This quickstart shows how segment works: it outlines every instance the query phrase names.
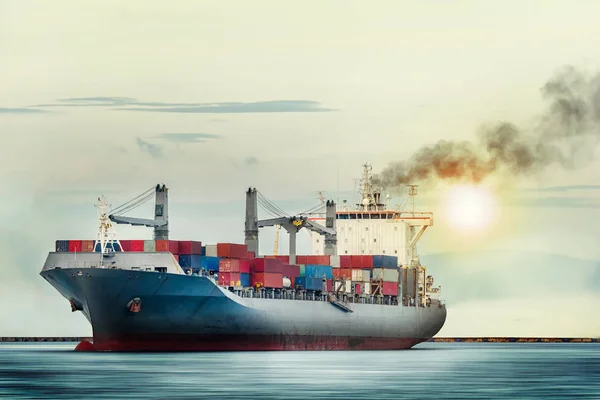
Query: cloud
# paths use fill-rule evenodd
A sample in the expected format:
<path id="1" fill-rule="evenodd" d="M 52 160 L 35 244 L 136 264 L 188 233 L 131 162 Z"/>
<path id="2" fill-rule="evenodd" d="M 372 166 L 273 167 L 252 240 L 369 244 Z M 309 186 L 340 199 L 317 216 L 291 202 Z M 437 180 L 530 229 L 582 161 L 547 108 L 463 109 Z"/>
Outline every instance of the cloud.
<path id="1" fill-rule="evenodd" d="M 245 159 L 245 163 L 248 165 L 255 165 L 259 163 L 259 160 L 255 157 L 254 156 L 250 156 Z"/>
<path id="2" fill-rule="evenodd" d="M 1 108 L 0 106 L 0 114 L 32 114 L 47 113 L 48 111 L 32 108 L 23 107 L 17 108 Z"/>
<path id="3" fill-rule="evenodd" d="M 111 110 L 128 111 L 162 112 L 181 113 L 270 113 L 293 112 L 319 112 L 336 111 L 332 109 L 321 107 L 319 102 L 308 100 L 280 100 L 249 102 L 224 102 L 202 103 L 182 103 L 154 102 L 140 101 L 134 98 L 124 97 L 85 97 L 81 98 L 72 98 L 58 99 L 56 104 L 39 104 L 34 107 L 116 107 Z"/>
<path id="4" fill-rule="evenodd" d="M 575 197 L 560 197 L 555 196 L 551 197 L 529 198 L 520 198 L 509 201 L 509 204 L 515 206 L 541 208 L 539 207 L 556 208 L 600 208 L 600 201 L 594 197 L 585 197 L 581 196 Z"/>
<path id="5" fill-rule="evenodd" d="M 149 154 L 154 158 L 158 158 L 162 156 L 163 154 L 163 150 L 161 146 L 150 143 L 141 139 L 141 138 L 137 137 L 136 142 L 141 151 Z"/>
<path id="6" fill-rule="evenodd" d="M 566 185 L 564 186 L 556 186 L 546 187 L 534 189 L 529 189 L 526 191 L 549 192 L 564 192 L 582 190 L 600 190 L 600 185 Z"/>
<path id="7" fill-rule="evenodd" d="M 155 138 L 162 139 L 168 141 L 178 143 L 199 143 L 206 142 L 206 139 L 217 139 L 222 136 L 217 134 L 199 133 L 165 133 L 152 137 Z"/>

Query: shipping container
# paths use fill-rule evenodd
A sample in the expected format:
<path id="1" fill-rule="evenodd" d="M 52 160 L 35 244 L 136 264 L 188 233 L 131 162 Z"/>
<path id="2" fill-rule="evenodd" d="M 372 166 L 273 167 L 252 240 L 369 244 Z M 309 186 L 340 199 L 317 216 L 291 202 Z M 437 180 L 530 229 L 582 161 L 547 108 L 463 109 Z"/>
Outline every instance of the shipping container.
<path id="1" fill-rule="evenodd" d="M 283 264 L 280 260 L 271 258 L 258 258 L 252 261 L 254 262 L 251 264 L 252 272 L 280 273 L 284 272 L 283 271 Z"/>
<path id="2" fill-rule="evenodd" d="M 333 274 L 332 267 L 328 265 L 321 265 L 307 264 L 305 267 L 305 277 L 322 278 L 324 274 L 327 279 L 333 279 Z"/>
<path id="3" fill-rule="evenodd" d="M 371 295 L 371 283 L 369 282 L 363 282 L 362 285 L 363 289 L 363 293 L 367 295 Z"/>
<path id="4" fill-rule="evenodd" d="M 246 273 L 240 273 L 240 276 L 241 286 L 246 287 L 250 287 L 250 274 Z"/>
<path id="5" fill-rule="evenodd" d="M 371 270 L 367 269 L 363 269 L 362 271 L 363 277 L 362 281 L 365 282 L 369 282 L 371 278 Z"/>
<path id="6" fill-rule="evenodd" d="M 217 243 L 217 256 L 227 258 L 246 258 L 248 250 L 247 249 L 247 245 L 243 244 L 225 243 Z"/>
<path id="7" fill-rule="evenodd" d="M 296 287 L 301 287 L 305 289 L 306 290 L 314 290 L 318 291 L 322 290 L 322 280 L 318 278 L 304 277 L 300 277 L 296 278 L 295 283 Z"/>
<path id="8" fill-rule="evenodd" d="M 170 252 L 174 254 L 179 254 L 179 243 L 178 241 L 170 240 L 156 240 L 155 243 L 155 247 L 157 252 Z"/>
<path id="9" fill-rule="evenodd" d="M 121 247 L 124 252 L 128 252 L 131 251 L 131 240 L 119 240 L 119 242 L 121 245 Z"/>
<path id="10" fill-rule="evenodd" d="M 252 252 L 249 251 L 247 255 L 247 258 L 249 259 L 253 259 L 255 258 L 255 254 L 256 253 Z"/>
<path id="11" fill-rule="evenodd" d="M 343 268 L 352 268 L 352 256 L 350 255 L 340 255 L 340 267 Z"/>
<path id="12" fill-rule="evenodd" d="M 219 272 L 218 277 L 218 279 L 219 285 L 223 286 L 232 287 L 242 286 L 241 283 L 241 274 L 238 272 Z"/>
<path id="13" fill-rule="evenodd" d="M 202 255 L 202 242 L 196 241 L 179 241 L 179 254 L 188 255 Z"/>
<path id="14" fill-rule="evenodd" d="M 206 246 L 201 246 L 201 254 L 202 256 L 206 256 Z"/>
<path id="15" fill-rule="evenodd" d="M 69 240 L 68 249 L 69 252 L 81 252 L 82 245 L 82 241 L 80 240 Z"/>
<path id="16" fill-rule="evenodd" d="M 375 268 L 371 271 L 373 271 L 373 280 L 381 280 L 381 279 L 385 282 L 399 282 L 399 273 L 398 269 L 379 268 Z"/>
<path id="17" fill-rule="evenodd" d="M 244 259 L 222 258 L 219 262 L 219 272 L 250 273 L 250 260 Z"/>
<path id="18" fill-rule="evenodd" d="M 397 256 L 381 255 L 374 255 L 373 258 L 373 267 L 376 268 L 388 268 L 393 269 L 398 267 L 398 260 Z"/>
<path id="19" fill-rule="evenodd" d="M 344 280 L 353 278 L 352 277 L 352 269 L 342 268 L 332 268 L 332 273 L 333 277 L 339 280 Z"/>
<path id="20" fill-rule="evenodd" d="M 372 268 L 373 266 L 373 256 L 369 255 L 351 255 L 351 263 L 353 268 Z"/>
<path id="21" fill-rule="evenodd" d="M 214 256 L 216 257 L 206 256 L 201 256 L 200 265 L 202 269 L 209 271 L 218 271 L 221 258 Z"/>
<path id="22" fill-rule="evenodd" d="M 205 248 L 205 255 L 211 257 L 217 257 L 217 245 L 206 245 Z"/>
<path id="23" fill-rule="evenodd" d="M 251 286 L 256 287 L 258 284 L 260 287 L 271 288 L 282 288 L 283 284 L 283 274 L 279 273 L 256 272 L 251 274 Z"/>
<path id="24" fill-rule="evenodd" d="M 179 263 L 181 267 L 185 269 L 188 268 L 192 268 L 201 269 L 202 267 L 202 261 L 203 257 L 200 255 L 184 254 L 180 254 L 179 257 Z"/>
<path id="25" fill-rule="evenodd" d="M 352 281 L 350 280 L 346 280 L 345 283 L 345 293 L 349 293 L 348 294 L 352 293 Z"/>
<path id="26" fill-rule="evenodd" d="M 355 282 L 359 281 L 357 282 L 363 281 L 363 274 L 362 269 L 352 269 L 352 273 L 351 280 Z"/>
<path id="27" fill-rule="evenodd" d="M 362 293 L 361 290 L 361 283 L 357 283 L 355 284 L 354 293 L 358 294 Z"/>
<path id="28" fill-rule="evenodd" d="M 94 240 L 82 240 L 81 243 L 81 251 L 84 252 L 93 252 L 94 250 Z"/>
<path id="29" fill-rule="evenodd" d="M 144 252 L 156 252 L 156 244 L 154 240 L 144 240 Z"/>
<path id="30" fill-rule="evenodd" d="M 322 265 L 331 265 L 330 262 L 330 256 L 328 255 L 298 255 L 296 258 L 296 262 L 299 264 L 303 264 Z"/>
<path id="31" fill-rule="evenodd" d="M 398 294 L 398 283 L 396 282 L 385 282 L 384 280 L 383 285 L 383 295 L 397 296 Z"/>
<path id="32" fill-rule="evenodd" d="M 305 276 L 305 265 L 303 264 L 299 264 L 300 270 L 300 275 L 298 276 L 303 277 Z"/>
<path id="33" fill-rule="evenodd" d="M 327 279 L 326 284 L 327 282 L 327 291 L 329 292 L 333 291 L 333 283 L 332 279 Z"/>
<path id="34" fill-rule="evenodd" d="M 131 240 L 130 243 L 130 250 L 128 251 L 135 252 L 143 252 L 144 250 L 144 240 Z"/>
<path id="35" fill-rule="evenodd" d="M 297 277 L 301 276 L 300 273 L 300 266 L 296 265 L 283 265 L 283 267 L 282 272 L 284 276 L 286 276 L 291 279 L 293 277 Z"/>
<path id="36" fill-rule="evenodd" d="M 56 252 L 68 252 L 69 250 L 69 240 L 56 240 L 55 246 L 56 250 Z"/>
<path id="37" fill-rule="evenodd" d="M 331 255 L 330 258 L 330 265 L 334 268 L 340 268 L 340 255 Z"/>

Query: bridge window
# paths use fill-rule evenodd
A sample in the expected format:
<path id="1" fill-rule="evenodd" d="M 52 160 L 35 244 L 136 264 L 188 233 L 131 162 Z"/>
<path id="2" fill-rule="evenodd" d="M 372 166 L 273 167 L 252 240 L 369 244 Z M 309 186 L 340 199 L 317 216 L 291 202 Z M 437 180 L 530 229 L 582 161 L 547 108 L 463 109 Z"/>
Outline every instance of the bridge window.
<path id="1" fill-rule="evenodd" d="M 394 250 L 394 253 L 397 254 L 397 250 Z"/>
<path id="2" fill-rule="evenodd" d="M 376 243 L 377 241 L 377 239 L 375 237 L 373 241 Z"/>
<path id="3" fill-rule="evenodd" d="M 394 228 L 394 231 L 397 231 L 398 229 L 398 228 L 396 225 Z"/>

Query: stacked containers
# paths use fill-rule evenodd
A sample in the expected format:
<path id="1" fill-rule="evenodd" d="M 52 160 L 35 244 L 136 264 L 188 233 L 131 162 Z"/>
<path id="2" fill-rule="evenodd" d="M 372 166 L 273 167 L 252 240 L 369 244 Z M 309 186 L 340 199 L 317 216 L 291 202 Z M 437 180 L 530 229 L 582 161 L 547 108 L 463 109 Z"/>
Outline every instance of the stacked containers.
<path id="1" fill-rule="evenodd" d="M 295 287 L 295 279 L 301 276 L 300 273 L 300 266 L 298 265 L 290 265 L 284 264 L 282 270 L 283 276 L 288 278 L 289 280 L 290 278 L 291 288 Z"/>
<path id="2" fill-rule="evenodd" d="M 333 280 L 333 268 L 328 265 L 323 265 L 307 264 L 305 267 L 305 278 L 314 278 L 319 279 L 320 283 L 324 275 L 327 282 L 327 290 L 331 292 L 333 285 L 332 278 Z M 318 290 L 322 289 L 320 285 Z M 306 289 L 309 290 L 314 290 L 312 289 Z"/>
<path id="3" fill-rule="evenodd" d="M 214 256 L 202 256 L 200 262 L 201 269 L 203 269 L 209 271 L 213 271 L 215 272 L 219 270 L 219 265 L 221 258 Z"/>
<path id="4" fill-rule="evenodd" d="M 130 243 L 130 247 L 129 251 L 132 252 L 144 252 L 144 240 L 131 240 Z"/>
<path id="5" fill-rule="evenodd" d="M 69 250 L 69 240 L 56 240 L 55 245 L 56 252 L 68 252 Z"/>
<path id="6" fill-rule="evenodd" d="M 187 269 L 191 269 L 193 274 L 194 273 L 198 274 L 202 267 L 202 243 L 197 241 L 180 241 L 178 246 L 179 254 L 179 263 L 182 268 Z"/>
<path id="7" fill-rule="evenodd" d="M 248 258 L 248 253 L 247 246 L 244 244 L 222 243 L 217 243 L 217 256 L 227 258 Z"/>
<path id="8" fill-rule="evenodd" d="M 381 290 L 383 295 L 398 296 L 399 271 L 397 263 L 398 261 L 396 256 L 377 255 L 379 256 L 373 256 L 373 262 L 374 266 L 373 271 L 373 281 L 377 281 L 381 282 L 382 289 Z"/>
<path id="9" fill-rule="evenodd" d="M 296 287 L 301 287 L 305 289 L 306 290 L 322 290 L 322 281 L 320 278 L 308 277 L 300 277 L 296 278 L 295 283 Z"/>
<path id="10" fill-rule="evenodd" d="M 299 255 L 295 257 L 298 264 L 303 264 L 324 265 L 331 265 L 330 262 L 330 256 L 328 255 Z"/>
<path id="11" fill-rule="evenodd" d="M 81 252 L 82 245 L 82 241 L 80 240 L 69 240 L 68 243 L 68 251 L 71 252 Z"/>
<path id="12" fill-rule="evenodd" d="M 170 252 L 175 255 L 179 254 L 179 243 L 178 241 L 170 240 L 156 240 L 155 243 L 155 251 L 158 252 Z"/>
<path id="13" fill-rule="evenodd" d="M 250 278 L 252 287 L 258 285 L 267 288 L 283 288 L 283 264 L 280 260 L 272 258 L 256 258 L 251 265 L 251 276 Z"/>

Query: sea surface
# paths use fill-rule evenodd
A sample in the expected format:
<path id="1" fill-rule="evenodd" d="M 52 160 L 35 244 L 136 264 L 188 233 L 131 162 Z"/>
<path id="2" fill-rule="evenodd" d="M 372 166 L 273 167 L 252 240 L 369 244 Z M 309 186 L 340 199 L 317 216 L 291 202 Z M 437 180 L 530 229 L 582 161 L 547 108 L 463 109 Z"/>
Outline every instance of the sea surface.
<path id="1" fill-rule="evenodd" d="M 405 351 L 305 352 L 151 353 L 82 353 L 72 351 L 77 343 L 0 343 L 0 399 L 231 399 L 243 398 L 258 399 L 406 399 L 600 399 L 600 343 L 437 343 L 427 342 Z"/>

